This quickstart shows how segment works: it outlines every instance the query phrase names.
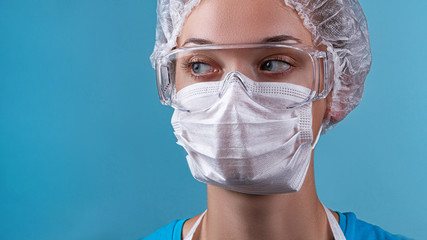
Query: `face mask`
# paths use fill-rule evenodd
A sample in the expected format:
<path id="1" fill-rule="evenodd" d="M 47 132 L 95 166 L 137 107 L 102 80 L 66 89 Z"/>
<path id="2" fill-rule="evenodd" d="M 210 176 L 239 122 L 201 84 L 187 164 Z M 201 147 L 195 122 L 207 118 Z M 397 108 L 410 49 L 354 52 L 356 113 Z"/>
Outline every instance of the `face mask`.
<path id="1" fill-rule="evenodd" d="M 205 89 L 212 89 L 211 83 L 199 83 L 188 86 L 180 91 L 176 96 L 177 100 L 185 107 L 194 104 L 203 106 L 206 99 L 215 95 L 218 99 L 215 103 L 205 110 L 194 112 L 175 110 L 172 119 L 172 123 L 178 142 L 188 153 L 187 160 L 193 177 L 199 181 L 237 192 L 262 195 L 294 192 L 300 189 L 304 181 L 311 158 L 313 136 L 311 128 L 312 124 L 311 101 L 291 109 L 273 107 L 284 104 L 291 105 L 296 101 L 300 101 L 299 96 L 305 96 L 310 93 L 309 89 L 289 83 L 275 83 L 255 82 L 241 74 L 237 73 L 231 75 L 221 83 L 223 86 L 218 94 L 213 94 Z M 189 100 L 181 98 L 181 93 L 194 92 Z M 266 89 L 273 83 L 275 91 L 269 92 L 257 90 Z M 252 86 L 263 86 L 249 88 L 246 83 Z"/>

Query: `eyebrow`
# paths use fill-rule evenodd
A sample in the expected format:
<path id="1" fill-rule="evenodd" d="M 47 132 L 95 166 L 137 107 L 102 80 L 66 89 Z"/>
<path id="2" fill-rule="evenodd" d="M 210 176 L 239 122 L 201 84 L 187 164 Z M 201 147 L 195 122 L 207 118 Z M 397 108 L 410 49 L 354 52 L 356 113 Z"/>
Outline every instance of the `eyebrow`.
<path id="1" fill-rule="evenodd" d="M 190 38 L 188 39 L 184 42 L 182 46 L 186 46 L 184 45 L 191 43 L 199 45 L 202 45 L 213 44 L 213 42 L 205 39 L 197 38 Z"/>
<path id="2" fill-rule="evenodd" d="M 301 43 L 301 40 L 292 36 L 288 35 L 280 35 L 276 36 L 270 37 L 264 39 L 261 43 L 274 43 L 278 42 L 293 41 L 297 43 Z"/>
<path id="3" fill-rule="evenodd" d="M 264 39 L 260 42 L 258 43 L 276 43 L 281 42 L 292 41 L 297 43 L 301 43 L 301 40 L 292 36 L 288 35 L 276 35 L 278 36 L 268 37 Z M 184 46 L 187 44 L 192 43 L 197 45 L 201 45 L 214 44 L 214 42 L 206 39 L 198 38 L 190 38 L 186 40 L 182 46 Z M 296 43 L 292 43 L 290 44 L 294 44 Z"/>

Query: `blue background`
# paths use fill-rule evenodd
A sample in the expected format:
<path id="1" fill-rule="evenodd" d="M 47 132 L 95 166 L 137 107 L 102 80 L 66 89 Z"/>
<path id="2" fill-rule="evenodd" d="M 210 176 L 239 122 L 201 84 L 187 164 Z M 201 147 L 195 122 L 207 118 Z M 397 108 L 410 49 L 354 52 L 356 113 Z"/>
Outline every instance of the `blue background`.
<path id="1" fill-rule="evenodd" d="M 0 0 L 0 239 L 86 240 L 133 239 L 145 236 L 174 219 L 192 216 L 204 210 L 206 206 L 205 186 L 193 179 L 187 166 L 184 152 L 175 142 L 170 123 L 172 109 L 160 105 L 156 92 L 155 75 L 148 59 L 154 43 L 156 1 L 81 0 L 45 1 Z M 359 218 L 378 225 L 391 232 L 403 234 L 418 239 L 425 239 L 427 204 L 426 94 L 427 90 L 426 72 L 427 2 L 411 0 L 402 3 L 386 0 L 362 0 L 369 23 L 374 62 L 366 84 L 365 96 L 360 106 L 332 131 L 321 137 L 315 156 L 316 176 L 319 196 L 326 205 L 335 210 L 356 212 Z"/>

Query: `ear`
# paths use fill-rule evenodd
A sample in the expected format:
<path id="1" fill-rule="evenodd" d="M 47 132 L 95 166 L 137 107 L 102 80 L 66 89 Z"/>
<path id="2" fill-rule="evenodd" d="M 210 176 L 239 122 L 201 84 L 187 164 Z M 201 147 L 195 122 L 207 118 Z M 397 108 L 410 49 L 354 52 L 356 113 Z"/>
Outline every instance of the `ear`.
<path id="1" fill-rule="evenodd" d="M 346 115 L 343 110 L 345 109 L 345 104 L 341 102 L 335 102 L 333 107 L 332 105 L 333 99 L 332 97 L 332 94 L 333 88 L 326 98 L 327 105 L 325 113 L 324 118 L 325 119 L 329 118 L 329 121 L 332 123 L 336 123 L 342 121 L 346 116 Z"/>

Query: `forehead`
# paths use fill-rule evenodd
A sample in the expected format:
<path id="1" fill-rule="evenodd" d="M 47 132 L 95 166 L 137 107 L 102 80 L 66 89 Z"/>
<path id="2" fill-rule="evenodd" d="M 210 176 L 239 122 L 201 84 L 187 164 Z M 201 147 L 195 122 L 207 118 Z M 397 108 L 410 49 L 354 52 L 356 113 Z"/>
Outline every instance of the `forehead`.
<path id="1" fill-rule="evenodd" d="M 194 8 L 185 21 L 180 35 L 178 39 L 178 48 L 188 39 L 193 38 L 205 39 L 217 44 L 257 43 L 267 38 L 282 35 L 288 35 L 298 39 L 305 45 L 313 46 L 311 33 L 305 28 L 297 13 L 292 9 L 286 6 L 283 0 L 202 0 L 200 4 Z"/>

